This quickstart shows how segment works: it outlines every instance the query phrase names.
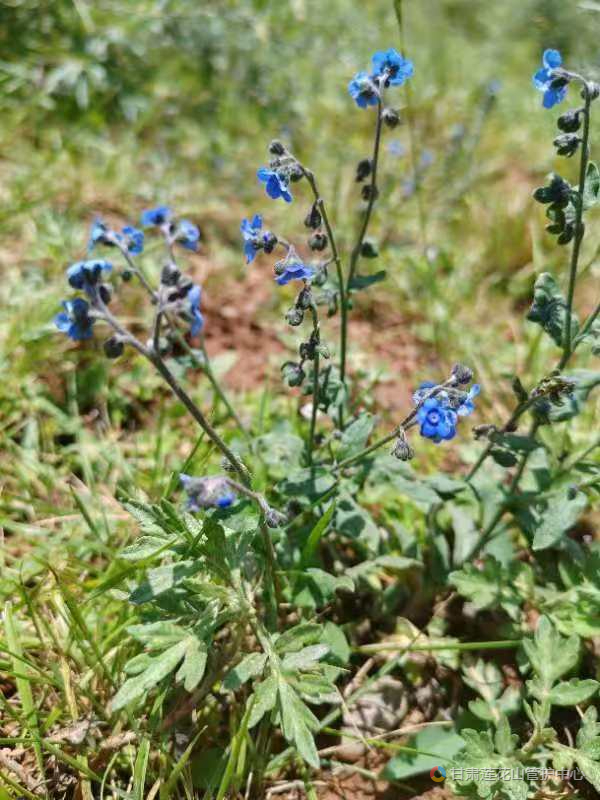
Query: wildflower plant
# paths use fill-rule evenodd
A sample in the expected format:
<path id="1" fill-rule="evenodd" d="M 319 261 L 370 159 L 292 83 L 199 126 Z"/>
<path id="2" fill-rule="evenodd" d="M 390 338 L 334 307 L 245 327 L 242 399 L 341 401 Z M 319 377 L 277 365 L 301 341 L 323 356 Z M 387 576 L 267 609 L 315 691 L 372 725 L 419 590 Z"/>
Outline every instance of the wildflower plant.
<path id="1" fill-rule="evenodd" d="M 389 104 L 414 73 L 413 63 L 392 48 L 374 53 L 369 71 L 358 72 L 348 84 L 349 101 L 375 118 L 371 153 L 357 164 L 356 177 L 363 205 L 356 235 L 349 248 L 341 249 L 317 175 L 278 139 L 269 144 L 269 163 L 256 173 L 270 200 L 283 200 L 309 234 L 304 245 L 268 224 L 268 211 L 248 215 L 240 224 L 243 268 L 262 270 L 271 259 L 274 291 L 296 295 L 283 319 L 300 337 L 296 356 L 281 365 L 282 382 L 307 401 L 301 426 L 265 431 L 242 421 L 214 374 L 202 338 L 209 320 L 202 313 L 202 288 L 186 273 L 180 258 L 200 246 L 200 229 L 163 204 L 142 212 L 139 228 L 128 224 L 116 231 L 96 218 L 89 237 L 90 258 L 67 268 L 67 284 L 79 294 L 65 300 L 55 326 L 75 341 L 103 335 L 106 356 L 117 359 L 132 350 L 148 361 L 194 420 L 219 457 L 196 475 L 187 463 L 170 495 L 154 505 L 133 497 L 125 505 L 141 527 L 141 536 L 121 554 L 133 566 L 124 585 L 137 618 L 128 631 L 139 647 L 124 666 L 124 677 L 112 703 L 112 713 L 130 713 L 159 697 L 177 703 L 182 691 L 191 695 L 193 707 L 210 722 L 210 698 L 237 698 L 237 729 L 223 755 L 213 788 L 220 799 L 243 787 L 261 797 L 266 773 L 294 762 L 318 768 L 320 761 L 315 740 L 341 713 L 340 687 L 352 656 L 340 617 L 343 596 L 353 592 L 374 595 L 382 580 L 448 582 L 479 611 L 494 608 L 505 614 L 511 641 L 523 638 L 526 602 L 546 612 L 533 639 L 525 640 L 523 670 L 533 670 L 524 707 L 533 733 L 517 751 L 500 694 L 487 698 L 484 715 L 494 709 L 491 731 L 465 733 L 465 760 L 489 757 L 501 764 L 547 758 L 560 765 L 576 762 L 600 792 L 600 770 L 593 710 L 583 716 L 581 745 L 565 747 L 549 729 L 553 707 L 587 702 L 595 692 L 595 681 L 562 682 L 576 662 L 580 639 L 563 641 L 565 621 L 537 584 L 535 558 L 548 548 L 574 560 L 570 570 L 586 570 L 585 550 L 565 538 L 600 482 L 597 471 L 573 485 L 572 478 L 586 458 L 574 459 L 570 469 L 546 466 L 553 477 L 536 492 L 528 514 L 519 491 L 531 458 L 548 453 L 538 431 L 577 414 L 596 380 L 564 372 L 580 347 L 599 348 L 598 307 L 580 324 L 573 307 L 586 214 L 600 200 L 600 172 L 590 158 L 590 115 L 599 87 L 565 68 L 557 51 L 547 51 L 533 81 L 548 109 L 565 99 L 570 86 L 581 88 L 582 105 L 560 115 L 557 154 L 580 159 L 577 184 L 555 174 L 534 195 L 547 208 L 548 231 L 572 250 L 565 297 L 549 272 L 537 278 L 528 319 L 541 327 L 559 349 L 558 365 L 528 388 L 525 375 L 512 381 L 517 404 L 506 422 L 475 427 L 482 451 L 466 476 L 418 475 L 408 464 L 420 447 L 445 446 L 471 421 L 481 389 L 470 368 L 458 362 L 442 380 L 425 380 L 413 389 L 412 405 L 388 433 L 374 437 L 376 419 L 360 405 L 361 388 L 348 368 L 352 298 L 386 276 L 359 272 L 363 261 L 377 256 L 377 246 L 366 237 L 380 197 L 378 182 L 384 132 L 397 126 L 402 113 Z M 193 398 L 177 368 L 185 363 L 201 370 L 228 411 L 229 424 L 219 428 Z M 119 295 L 132 289 L 136 277 L 149 302 L 150 322 L 142 337 L 119 319 Z M 385 513 L 370 510 L 400 503 L 398 497 L 410 497 L 423 514 L 418 537 L 399 534 Z M 138 259 L 151 235 L 164 239 L 163 261 L 151 272 Z M 496 797 L 527 798 L 527 782 L 496 788 Z M 481 785 L 458 780 L 454 784 L 457 794 L 484 797 Z M 517 544 L 530 550 L 533 564 L 511 561 Z M 504 593 L 488 591 L 502 572 Z M 101 248 L 115 251 L 120 259 L 101 260 Z M 257 745 L 246 754 L 249 731 L 256 731 Z M 517 432 L 526 415 L 532 419 L 528 433 Z M 280 738 L 279 753 L 268 750 L 274 735 Z M 446 620 L 439 618 L 440 635 L 445 642 Z M 481 469 L 491 461 L 500 473 Z M 593 601 L 600 610 L 600 584 Z M 562 662 L 546 666 L 562 652 Z M 328 322 L 339 315 L 338 328 Z"/>

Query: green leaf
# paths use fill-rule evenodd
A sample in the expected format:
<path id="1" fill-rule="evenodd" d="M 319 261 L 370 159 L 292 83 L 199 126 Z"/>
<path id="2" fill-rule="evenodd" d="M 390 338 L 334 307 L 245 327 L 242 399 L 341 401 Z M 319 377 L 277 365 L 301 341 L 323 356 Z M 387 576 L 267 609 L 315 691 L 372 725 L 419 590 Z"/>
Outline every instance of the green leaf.
<path id="1" fill-rule="evenodd" d="M 508 566 L 504 567 L 492 556 L 488 556 L 481 569 L 473 564 L 465 564 L 461 570 L 453 572 L 448 576 L 449 582 L 453 584 L 461 595 L 468 599 L 479 609 L 503 608 L 513 620 L 519 619 L 521 606 L 528 597 L 533 594 L 534 579 L 532 570 L 530 566 L 518 561 L 511 562 Z"/>
<path id="2" fill-rule="evenodd" d="M 535 690 L 537 699 L 541 701 L 545 699 L 551 687 L 560 677 L 574 668 L 579 659 L 580 641 L 576 635 L 565 639 L 558 633 L 548 617 L 540 616 L 533 639 L 524 639 L 522 643 L 528 659 L 539 678 L 538 682 L 529 681 L 529 686 Z"/>
<path id="3" fill-rule="evenodd" d="M 255 441 L 254 446 L 261 459 L 269 468 L 270 474 L 279 479 L 283 478 L 293 470 L 300 466 L 305 449 L 305 444 L 301 438 L 293 434 L 277 431 L 258 437 Z"/>
<path id="4" fill-rule="evenodd" d="M 408 746 L 422 752 L 418 753 L 401 753 L 390 760 L 386 765 L 382 773 L 382 779 L 402 781 L 413 776 L 428 772 L 436 766 L 447 766 L 464 746 L 464 740 L 453 727 L 433 724 L 422 730 L 408 742 Z"/>
<path id="5" fill-rule="evenodd" d="M 589 679 L 582 680 L 574 678 L 569 681 L 559 683 L 552 688 L 549 695 L 550 701 L 553 705 L 564 706 L 578 705 L 592 698 L 597 692 L 600 685 L 597 681 Z"/>
<path id="6" fill-rule="evenodd" d="M 168 621 L 160 621 L 156 622 L 129 626 L 127 630 L 136 640 L 143 644 L 146 650 L 151 652 L 165 649 L 180 641 L 188 635 L 186 629 Z"/>
<path id="7" fill-rule="evenodd" d="M 296 500 L 301 499 L 313 500 L 328 492 L 335 484 L 335 479 L 330 470 L 315 467 L 304 469 L 294 473 L 280 484 L 278 488 L 285 496 L 292 497 Z"/>
<path id="8" fill-rule="evenodd" d="M 284 658 L 281 665 L 283 670 L 294 671 L 313 668 L 316 662 L 329 652 L 329 646 L 325 644 L 317 644 L 306 647 L 299 651 L 287 654 Z"/>
<path id="9" fill-rule="evenodd" d="M 200 683 L 205 671 L 207 659 L 207 647 L 205 643 L 196 636 L 192 635 L 186 640 L 187 644 L 184 659 L 176 675 L 176 682 L 182 682 L 186 691 L 190 692 Z"/>
<path id="10" fill-rule="evenodd" d="M 182 581 L 198 572 L 206 566 L 202 560 L 186 560 L 164 565 L 148 571 L 146 580 L 131 592 L 129 600 L 133 603 L 142 604 L 152 600 L 176 586 Z"/>
<path id="11" fill-rule="evenodd" d="M 586 210 L 592 207 L 598 202 L 600 191 L 600 171 L 597 165 L 592 161 L 590 161 L 587 166 L 583 194 L 583 206 Z"/>
<path id="12" fill-rule="evenodd" d="M 264 715 L 275 707 L 277 696 L 278 682 L 276 676 L 272 675 L 257 685 L 253 696 L 254 700 L 248 722 L 248 728 L 252 728 L 262 719 Z"/>
<path id="13" fill-rule="evenodd" d="M 229 672 L 223 681 L 223 688 L 232 691 L 237 689 L 246 682 L 252 678 L 258 676 L 263 672 L 267 659 L 267 655 L 262 653 L 253 653 L 246 656 L 232 669 Z"/>
<path id="14" fill-rule="evenodd" d="M 278 653 L 295 652 L 299 650 L 307 645 L 317 643 L 321 638 L 323 629 L 322 626 L 316 623 L 301 623 L 284 632 L 275 642 L 275 648 Z"/>
<path id="15" fill-rule="evenodd" d="M 330 621 L 324 624 L 322 641 L 329 648 L 329 661 L 341 665 L 345 665 L 349 662 L 351 653 L 347 639 L 341 627 Z"/>
<path id="16" fill-rule="evenodd" d="M 520 708 L 520 693 L 517 687 L 509 686 L 504 689 L 504 677 L 499 668 L 491 661 L 487 662 L 480 658 L 475 662 L 463 668 L 463 679 L 466 684 L 480 695 L 482 699 L 473 700 L 469 702 L 469 710 L 479 718 L 485 721 L 499 723 L 503 715 L 515 714 Z"/>
<path id="17" fill-rule="evenodd" d="M 535 282 L 532 308 L 527 315 L 527 319 L 540 325 L 551 337 L 557 345 L 562 346 L 565 325 L 567 304 L 563 297 L 561 292 L 554 279 L 549 273 L 541 273 Z M 579 325 L 573 313 L 572 318 L 572 337 L 576 334 Z"/>
<path id="18" fill-rule="evenodd" d="M 328 507 L 323 515 L 318 521 L 312 530 L 303 548 L 301 562 L 302 566 L 309 564 L 316 549 L 322 537 L 326 531 L 335 510 L 335 502 L 332 502 Z"/>
<path id="19" fill-rule="evenodd" d="M 496 751 L 500 754 L 505 756 L 515 751 L 518 740 L 518 736 L 511 733 L 510 725 L 506 716 L 502 715 L 497 724 L 496 734 L 494 739 Z"/>
<path id="20" fill-rule="evenodd" d="M 354 275 L 349 284 L 349 288 L 354 291 L 362 290 L 382 281 L 387 277 L 387 273 L 384 269 L 374 274 L 370 275 Z"/>
<path id="21" fill-rule="evenodd" d="M 145 696 L 148 691 L 174 670 L 184 656 L 188 645 L 188 641 L 184 640 L 179 642 L 152 659 L 150 665 L 140 674 L 127 680 L 117 693 L 110 704 L 112 713 L 135 702 Z"/>
<path id="22" fill-rule="evenodd" d="M 294 744 L 300 755 L 307 763 L 315 768 L 319 768 L 319 759 L 311 730 L 319 729 L 319 723 L 317 719 L 303 702 L 295 691 L 283 679 L 278 682 L 279 707 L 283 734 L 287 741 Z"/>
<path id="23" fill-rule="evenodd" d="M 575 759 L 579 768 L 589 783 L 600 793 L 600 763 L 594 758 L 588 754 L 582 751 L 575 751 Z"/>
<path id="24" fill-rule="evenodd" d="M 571 488 L 566 488 L 551 497 L 547 507 L 540 518 L 538 527 L 535 532 L 532 547 L 534 551 L 543 550 L 558 544 L 561 540 L 576 523 L 587 504 L 587 499 L 585 493 L 577 492 L 573 497 Z"/>
<path id="25" fill-rule="evenodd" d="M 375 417 L 371 414 L 367 413 L 363 413 L 352 422 L 344 431 L 341 438 L 340 445 L 337 455 L 337 459 L 341 461 L 357 454 L 364 449 L 375 424 Z"/>
<path id="26" fill-rule="evenodd" d="M 566 421 L 574 417 L 580 413 L 591 392 L 600 385 L 600 371 L 585 370 L 581 369 L 579 370 L 574 370 L 563 377 L 575 381 L 575 387 L 571 394 L 562 398 L 562 404 L 558 406 L 552 406 L 547 416 L 551 422 L 557 422 Z"/>
<path id="27" fill-rule="evenodd" d="M 540 442 L 533 438 L 528 436 L 498 432 L 490 434 L 490 440 L 501 447 L 514 452 L 521 453 L 529 453 L 541 446 Z"/>

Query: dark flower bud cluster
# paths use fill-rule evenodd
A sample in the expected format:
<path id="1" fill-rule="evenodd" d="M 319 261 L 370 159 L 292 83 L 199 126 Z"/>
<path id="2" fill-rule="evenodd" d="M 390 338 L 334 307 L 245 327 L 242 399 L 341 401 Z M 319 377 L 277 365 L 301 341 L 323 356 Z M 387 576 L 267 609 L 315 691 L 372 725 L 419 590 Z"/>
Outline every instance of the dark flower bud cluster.
<path id="1" fill-rule="evenodd" d="M 575 231 L 574 223 L 575 215 L 575 209 L 572 198 L 573 190 L 569 183 L 557 174 L 552 174 L 549 184 L 535 190 L 533 196 L 536 201 L 548 206 L 546 213 L 549 222 L 546 228 L 547 232 L 557 236 L 557 243 L 563 245 L 568 244 L 573 238 Z"/>
<path id="2" fill-rule="evenodd" d="M 414 456 L 414 451 L 407 440 L 405 431 L 401 428 L 398 433 L 397 439 L 395 441 L 391 453 L 394 457 L 402 461 L 406 461 L 411 460 Z"/>
<path id="3" fill-rule="evenodd" d="M 290 388 L 301 386 L 306 376 L 301 364 L 287 360 L 281 367 L 282 375 L 284 381 Z"/>
<path id="4" fill-rule="evenodd" d="M 581 141 L 580 137 L 573 133 L 562 133 L 554 139 L 553 142 L 558 156 L 572 157 L 577 151 Z"/>
<path id="5" fill-rule="evenodd" d="M 358 162 L 356 170 L 356 182 L 361 182 L 371 175 L 372 169 L 372 163 L 371 159 L 365 158 Z"/>

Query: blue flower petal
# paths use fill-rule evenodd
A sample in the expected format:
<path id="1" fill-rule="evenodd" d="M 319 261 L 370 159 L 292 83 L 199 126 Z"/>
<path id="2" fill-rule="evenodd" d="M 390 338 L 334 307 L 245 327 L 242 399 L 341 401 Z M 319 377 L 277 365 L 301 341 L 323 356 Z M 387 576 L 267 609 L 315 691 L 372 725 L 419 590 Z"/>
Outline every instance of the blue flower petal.
<path id="1" fill-rule="evenodd" d="M 559 68 L 562 64 L 562 59 L 561 55 L 559 51 L 554 49 L 548 49 L 544 51 L 542 60 L 544 65 L 547 69 L 554 69 Z"/>

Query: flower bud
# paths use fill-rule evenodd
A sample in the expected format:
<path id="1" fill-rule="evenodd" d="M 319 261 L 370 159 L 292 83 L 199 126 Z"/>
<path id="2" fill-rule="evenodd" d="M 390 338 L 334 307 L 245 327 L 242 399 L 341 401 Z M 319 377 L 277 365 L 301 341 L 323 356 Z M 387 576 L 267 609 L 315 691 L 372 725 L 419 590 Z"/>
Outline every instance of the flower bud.
<path id="1" fill-rule="evenodd" d="M 124 348 L 124 343 L 115 336 L 113 336 L 104 342 L 103 347 L 105 355 L 109 358 L 113 359 L 117 358 L 123 354 Z"/>
<path id="2" fill-rule="evenodd" d="M 400 121 L 400 117 L 397 111 L 391 108 L 385 108 L 382 114 L 382 118 L 384 122 L 388 128 L 393 129 L 398 125 Z"/>
<path id="3" fill-rule="evenodd" d="M 128 282 L 132 280 L 133 275 L 132 271 L 128 269 L 124 269 L 121 273 L 121 277 L 124 282 Z"/>
<path id="4" fill-rule="evenodd" d="M 287 520 L 286 516 L 280 512 L 273 508 L 269 508 L 265 515 L 265 522 L 269 528 L 277 528 L 283 525 Z"/>
<path id="5" fill-rule="evenodd" d="M 573 133 L 580 129 L 581 124 L 580 115 L 580 110 L 569 110 L 560 116 L 557 121 L 557 127 L 562 131 L 566 133 Z"/>
<path id="6" fill-rule="evenodd" d="M 305 373 L 300 364 L 288 361 L 283 364 L 281 368 L 283 378 L 289 387 L 297 387 L 301 385 L 305 378 Z"/>
<path id="7" fill-rule="evenodd" d="M 328 239 L 325 233 L 320 232 L 316 232 L 310 238 L 308 243 L 311 250 L 316 251 L 322 251 L 327 248 L 328 243 Z"/>
<path id="8" fill-rule="evenodd" d="M 567 224 L 564 229 L 559 235 L 556 242 L 560 245 L 566 245 L 570 243 L 573 238 L 575 231 L 575 227 L 571 224 Z"/>
<path id="9" fill-rule="evenodd" d="M 292 326 L 299 326 L 303 321 L 304 317 L 304 313 L 302 309 L 295 306 L 286 311 L 285 318 L 288 324 Z"/>
<path id="10" fill-rule="evenodd" d="M 322 217 L 317 204 L 315 201 L 312 206 L 304 221 L 304 224 L 306 227 L 314 230 L 319 228 L 322 223 Z"/>
<path id="11" fill-rule="evenodd" d="M 600 96 L 600 85 L 597 83 L 589 80 L 588 84 L 588 88 L 589 96 L 592 101 L 596 99 Z M 585 100 L 585 94 L 583 89 L 581 95 Z"/>
<path id="12" fill-rule="evenodd" d="M 371 174 L 372 168 L 372 164 L 370 159 L 363 159 L 358 162 L 356 170 L 356 182 L 361 182 L 365 179 Z"/>
<path id="13" fill-rule="evenodd" d="M 456 380 L 460 384 L 468 384 L 472 380 L 473 376 L 473 371 L 469 367 L 459 363 L 456 363 L 452 368 L 451 374 Z"/>
<path id="14" fill-rule="evenodd" d="M 378 195 L 378 191 L 376 187 L 369 184 L 363 186 L 361 190 L 361 195 L 362 199 L 366 201 L 370 201 L 372 197 L 374 201 Z"/>
<path id="15" fill-rule="evenodd" d="M 273 233 L 269 231 L 263 235 L 263 248 L 264 252 L 268 254 L 272 253 L 274 249 L 278 242 L 277 237 Z"/>
<path id="16" fill-rule="evenodd" d="M 279 156 L 284 155 L 286 151 L 285 147 L 281 141 L 277 140 L 273 140 L 269 145 L 268 150 L 273 155 Z"/>
<path id="17" fill-rule="evenodd" d="M 99 292 L 100 298 L 105 305 L 107 305 L 110 303 L 112 296 L 112 287 L 108 284 L 100 284 L 98 288 Z"/>
<path id="18" fill-rule="evenodd" d="M 296 162 L 288 168 L 288 177 L 291 182 L 298 182 L 304 177 L 304 173 L 300 165 Z"/>
<path id="19" fill-rule="evenodd" d="M 169 261 L 163 268 L 161 272 L 161 283 L 166 286 L 172 287 L 176 286 L 181 276 L 181 273 L 175 264 Z"/>
<path id="20" fill-rule="evenodd" d="M 557 150 L 557 154 L 561 156 L 570 157 L 574 155 L 578 149 L 581 140 L 576 134 L 570 133 L 563 133 L 554 139 L 553 143 Z"/>
<path id="21" fill-rule="evenodd" d="M 310 308 L 313 302 L 312 294 L 309 287 L 304 287 L 300 292 L 297 297 L 295 306 L 298 309 L 306 310 Z"/>
<path id="22" fill-rule="evenodd" d="M 391 455 L 402 461 L 408 461 L 414 457 L 414 451 L 407 441 L 405 432 L 401 430 L 395 442 L 391 452 Z"/>
<path id="23" fill-rule="evenodd" d="M 369 240 L 366 240 L 362 243 L 360 252 L 361 256 L 365 258 L 376 258 L 379 256 L 379 252 L 375 243 Z"/>

